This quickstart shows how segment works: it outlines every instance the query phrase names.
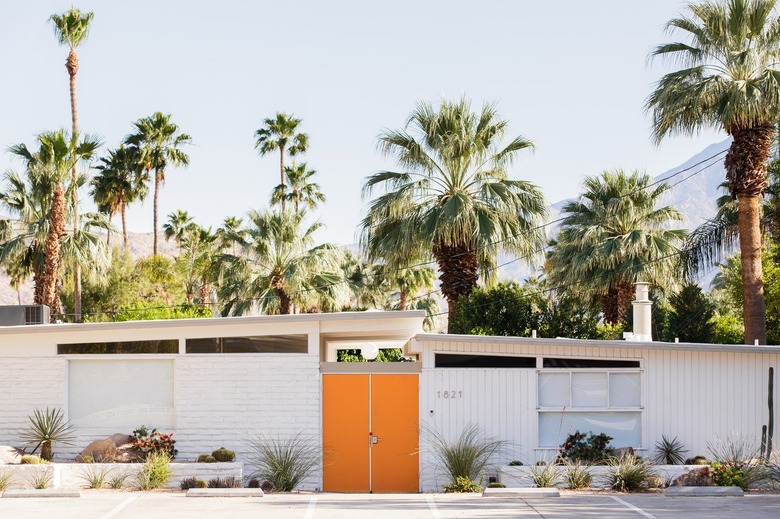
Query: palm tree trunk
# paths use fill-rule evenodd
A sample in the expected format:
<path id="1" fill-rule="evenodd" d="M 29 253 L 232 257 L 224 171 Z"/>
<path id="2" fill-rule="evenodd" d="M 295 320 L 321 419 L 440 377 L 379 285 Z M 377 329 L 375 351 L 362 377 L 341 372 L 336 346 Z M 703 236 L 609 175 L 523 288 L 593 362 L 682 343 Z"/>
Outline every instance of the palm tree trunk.
<path id="1" fill-rule="evenodd" d="M 59 307 L 57 290 L 58 272 L 60 260 L 60 240 L 64 233 L 65 201 L 64 187 L 60 181 L 56 187 L 52 199 L 48 217 L 49 221 L 49 228 L 44 249 L 45 253 L 45 283 L 43 287 L 42 300 L 53 310 Z M 51 315 L 51 322 L 55 322 L 57 316 L 54 310 Z"/>
<path id="2" fill-rule="evenodd" d="M 743 290 L 743 307 L 745 327 L 745 344 L 753 344 L 756 339 L 761 344 L 766 344 L 766 329 L 765 308 L 761 254 L 762 239 L 759 215 L 761 198 L 757 196 L 738 196 L 738 218 L 741 258 Z"/>
<path id="3" fill-rule="evenodd" d="M 106 247 L 109 251 L 110 250 L 110 246 L 111 232 L 112 234 L 111 227 L 111 223 L 113 215 L 113 213 L 109 213 L 108 217 L 108 221 L 109 227 L 107 230 L 107 234 Z"/>
<path id="4" fill-rule="evenodd" d="M 284 146 L 279 146 L 280 154 L 280 185 L 284 187 L 285 185 L 284 159 L 284 154 L 285 150 Z M 285 199 L 284 194 L 281 198 L 281 207 L 282 213 L 284 213 L 285 207 Z"/>
<path id="5" fill-rule="evenodd" d="M 161 172 L 155 168 L 155 186 L 153 204 L 153 224 L 154 228 L 153 247 L 153 255 L 157 257 L 158 251 L 158 237 L 157 233 L 158 227 L 158 206 L 159 194 L 161 183 Z"/>
<path id="6" fill-rule="evenodd" d="M 405 288 L 404 287 L 400 287 L 400 295 L 399 310 L 403 311 L 406 310 L 407 302 L 407 293 Z"/>
<path id="7" fill-rule="evenodd" d="M 76 76 L 78 69 L 78 57 L 74 48 L 71 48 L 66 63 L 66 67 L 69 74 L 69 80 L 70 98 L 72 121 L 72 136 L 74 140 L 78 139 L 78 113 L 76 97 Z M 81 322 L 82 305 L 81 274 L 81 265 L 77 262 L 74 269 L 74 316 L 75 322 Z M 79 203 L 78 190 L 76 184 L 78 179 L 77 168 L 77 164 L 73 162 L 71 179 L 73 183 L 72 197 L 73 211 L 73 227 L 74 239 L 80 231 L 79 220 L 78 201 Z"/>
<path id="8" fill-rule="evenodd" d="M 464 244 L 451 245 L 435 244 L 433 248 L 433 254 L 437 261 L 440 272 L 441 290 L 448 303 L 448 332 L 457 315 L 457 302 L 461 296 L 468 296 L 477 285 L 479 265 L 477 255 L 471 248 Z"/>
<path id="9" fill-rule="evenodd" d="M 124 200 L 120 200 L 120 208 L 122 221 L 123 237 L 123 246 L 125 251 L 128 251 L 129 243 L 127 227 L 126 206 Z"/>
<path id="10" fill-rule="evenodd" d="M 634 293 L 634 288 L 632 283 L 627 280 L 622 280 L 611 283 L 606 293 L 601 296 L 600 301 L 605 322 L 614 325 L 620 323 L 627 313 L 630 302 Z"/>

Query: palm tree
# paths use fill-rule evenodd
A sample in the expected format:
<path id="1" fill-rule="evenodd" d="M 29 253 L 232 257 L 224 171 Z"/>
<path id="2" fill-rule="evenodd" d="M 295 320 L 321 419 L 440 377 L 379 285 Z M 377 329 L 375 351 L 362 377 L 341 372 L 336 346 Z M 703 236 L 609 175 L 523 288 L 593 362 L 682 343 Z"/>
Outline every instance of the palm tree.
<path id="1" fill-rule="evenodd" d="M 60 265 L 60 241 L 65 235 L 66 206 L 64 182 L 75 163 L 90 159 L 100 144 L 98 140 L 88 135 L 84 139 L 72 138 L 65 130 L 46 132 L 38 136 L 39 150 L 31 152 L 24 143 L 10 147 L 11 152 L 25 160 L 28 170 L 37 171 L 54 188 L 51 197 L 51 202 L 47 214 L 48 228 L 44 246 L 44 267 L 42 289 L 40 296 L 41 303 L 49 306 L 53 311 L 53 320 L 59 308 L 59 296 L 58 273 Z"/>
<path id="2" fill-rule="evenodd" d="M 180 209 L 175 212 L 170 213 L 168 216 L 168 222 L 163 225 L 163 232 L 166 240 L 173 238 L 181 252 L 182 245 L 189 232 L 194 230 L 198 227 L 186 211 Z"/>
<path id="3" fill-rule="evenodd" d="M 69 75 L 69 84 L 72 124 L 72 135 L 77 138 L 79 133 L 77 104 L 76 97 L 76 76 L 79 66 L 79 61 L 76 49 L 87 37 L 90 23 L 93 17 L 93 12 L 83 13 L 79 9 L 72 8 L 61 15 L 51 15 L 50 20 L 54 26 L 54 31 L 60 45 L 68 45 L 69 53 L 65 65 Z M 74 292 L 76 321 L 81 322 L 81 266 L 77 264 L 74 273 L 74 282 L 75 288 Z M 73 227 L 76 232 L 80 228 L 78 208 L 78 190 L 72 190 L 73 216 Z M 76 184 L 78 174 L 75 162 L 72 167 L 72 183 Z"/>
<path id="4" fill-rule="evenodd" d="M 100 211 L 108 214 L 109 222 L 116 212 L 120 213 L 122 221 L 123 241 L 124 250 L 128 250 L 129 244 L 126 210 L 127 205 L 137 200 L 144 200 L 148 192 L 148 187 L 142 180 L 142 170 L 134 148 L 121 145 L 116 149 L 109 151 L 108 156 L 100 159 L 100 164 L 95 168 L 100 172 L 91 180 L 91 193 Z M 109 229 L 107 243 L 110 243 L 110 231 Z"/>
<path id="5" fill-rule="evenodd" d="M 496 255 L 500 248 L 525 256 L 542 247 L 545 238 L 540 226 L 546 215 L 546 205 L 541 191 L 530 182 L 508 179 L 507 170 L 520 151 L 532 148 L 532 142 L 517 136 L 506 144 L 501 143 L 509 123 L 500 119 L 493 105 L 485 105 L 479 113 L 472 112 L 469 101 L 463 99 L 454 102 L 443 101 L 437 111 L 430 103 L 420 103 L 411 115 L 405 129 L 398 131 L 385 131 L 379 137 L 378 146 L 385 155 L 392 156 L 406 172 L 382 171 L 369 177 L 364 184 L 364 196 L 369 196 L 380 185 L 386 191 L 371 201 L 367 215 L 362 222 L 361 244 L 371 260 L 386 257 L 402 250 L 411 257 L 435 257 L 440 271 L 441 289 L 448 302 L 450 318 L 454 317 L 455 304 L 460 297 L 469 294 L 476 285 L 480 271 L 487 282 L 492 282 Z"/>
<path id="6" fill-rule="evenodd" d="M 224 315 L 243 315 L 254 307 L 262 312 L 288 314 L 295 304 L 306 305 L 312 302 L 314 296 L 328 298 L 333 294 L 332 288 L 340 283 L 342 279 L 338 274 L 338 255 L 334 246 L 329 244 L 313 246 L 313 234 L 323 226 L 319 222 L 303 228 L 304 212 L 265 212 L 251 211 L 248 216 L 248 225 L 245 237 L 234 235 L 241 249 L 240 255 L 224 254 L 219 258 L 220 268 L 220 286 L 218 290 L 220 300 L 228 301 L 223 310 Z"/>
<path id="7" fill-rule="evenodd" d="M 547 259 L 551 283 L 599 301 L 606 322 L 617 325 L 624 317 L 634 291 L 633 284 L 640 280 L 658 284 L 667 284 L 672 275 L 679 250 L 677 246 L 685 236 L 685 230 L 669 228 L 669 223 L 684 219 L 680 212 L 669 206 L 657 207 L 660 199 L 670 188 L 664 183 L 653 185 L 650 175 L 638 172 L 626 174 L 622 169 L 585 177 L 584 191 L 578 200 L 567 204 L 563 207 L 564 218 L 555 244 Z"/>
<path id="8" fill-rule="evenodd" d="M 280 159 L 280 185 L 285 185 L 285 151 L 291 156 L 295 156 L 304 152 L 308 149 L 308 135 L 304 133 L 296 133 L 302 121 L 289 114 L 278 112 L 274 118 L 266 118 L 263 122 L 263 127 L 254 132 L 257 138 L 255 148 L 259 150 L 261 156 L 279 149 Z M 285 201 L 282 197 L 281 202 L 282 211 L 285 207 Z"/>
<path id="9" fill-rule="evenodd" d="M 292 202 L 295 211 L 298 212 L 301 204 L 308 209 L 314 209 L 321 203 L 326 202 L 326 197 L 321 191 L 319 184 L 312 182 L 314 176 L 317 172 L 308 168 L 306 163 L 297 164 L 293 162 L 293 166 L 285 166 L 286 179 L 284 184 L 280 184 L 273 190 L 271 198 L 271 204 L 274 205 L 280 204 L 283 208 L 286 201 Z"/>
<path id="10" fill-rule="evenodd" d="M 180 149 L 183 145 L 190 144 L 192 140 L 190 136 L 179 131 L 179 127 L 171 121 L 171 115 L 157 112 L 151 116 L 140 119 L 134 123 L 136 132 L 126 137 L 125 143 L 135 148 L 147 178 L 150 176 L 151 169 L 155 171 L 154 206 L 154 223 L 153 254 L 158 255 L 158 228 L 159 192 L 165 179 L 165 171 L 168 166 L 188 166 L 190 157 Z"/>
<path id="11" fill-rule="evenodd" d="M 775 131 L 773 123 L 780 119 L 780 70 L 777 65 L 780 54 L 780 22 L 774 12 L 775 0 L 720 0 L 688 5 L 687 15 L 668 21 L 667 28 L 671 33 L 681 33 L 686 41 L 659 45 L 651 55 L 674 60 L 681 68 L 662 77 L 647 101 L 646 108 L 652 114 L 654 139 L 658 144 L 665 136 L 676 133 L 694 134 L 704 127 L 720 128 L 734 138 L 725 161 L 730 192 L 738 199 L 739 236 L 743 276 L 745 343 L 766 343 L 766 323 L 761 260 L 761 233 L 759 223 L 759 205 L 767 185 L 767 164 Z"/>

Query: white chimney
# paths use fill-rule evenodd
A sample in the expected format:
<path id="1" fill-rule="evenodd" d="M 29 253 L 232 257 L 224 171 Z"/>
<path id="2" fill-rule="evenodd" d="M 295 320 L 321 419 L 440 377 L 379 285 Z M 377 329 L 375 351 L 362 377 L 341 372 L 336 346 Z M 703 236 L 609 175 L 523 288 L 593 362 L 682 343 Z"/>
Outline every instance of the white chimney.
<path id="1" fill-rule="evenodd" d="M 635 296 L 636 300 L 632 301 L 633 313 L 633 334 L 625 340 L 643 342 L 652 342 L 652 328 L 651 324 L 652 306 L 652 302 L 649 298 L 649 283 L 645 282 L 638 282 L 634 284 L 636 288 Z"/>

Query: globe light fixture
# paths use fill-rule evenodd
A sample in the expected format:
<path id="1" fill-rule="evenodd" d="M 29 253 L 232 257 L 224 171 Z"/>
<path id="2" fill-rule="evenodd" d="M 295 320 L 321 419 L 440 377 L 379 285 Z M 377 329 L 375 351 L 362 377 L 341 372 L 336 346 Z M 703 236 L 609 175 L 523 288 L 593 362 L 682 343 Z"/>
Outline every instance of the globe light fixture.
<path id="1" fill-rule="evenodd" d="M 379 348 L 377 344 L 371 342 L 367 342 L 361 349 L 361 356 L 368 361 L 372 361 L 376 359 L 379 353 Z"/>

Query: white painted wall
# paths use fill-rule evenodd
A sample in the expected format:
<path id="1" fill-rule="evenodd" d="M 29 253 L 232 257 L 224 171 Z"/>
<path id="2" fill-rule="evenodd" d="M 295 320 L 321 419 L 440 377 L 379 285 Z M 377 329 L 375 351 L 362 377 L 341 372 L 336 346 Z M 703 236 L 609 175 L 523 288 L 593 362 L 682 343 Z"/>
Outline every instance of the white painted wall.
<path id="1" fill-rule="evenodd" d="M 509 460 L 518 459 L 528 464 L 544 458 L 547 453 L 537 450 L 537 369 L 520 369 L 434 368 L 434 353 L 473 353 L 536 356 L 539 368 L 543 356 L 640 360 L 643 373 L 642 447 L 650 454 L 662 435 L 679 438 L 689 451 L 687 455 L 707 454 L 707 443 L 730 434 L 740 434 L 759 443 L 762 425 L 768 423 L 767 388 L 769 366 L 775 367 L 775 406 L 780 399 L 780 347 L 721 346 L 655 343 L 628 343 L 620 341 L 582 341 L 430 335 L 418 335 L 413 344 L 422 354 L 420 421 L 422 431 L 434 427 L 453 439 L 470 423 L 478 423 L 485 436 L 506 441 L 506 450 L 492 460 L 492 465 L 506 464 Z M 421 438 L 421 486 L 424 491 L 434 491 L 447 482 L 447 476 L 437 469 L 429 443 L 424 433 Z M 458 392 L 458 397 L 444 399 L 441 391 Z M 775 427 L 775 446 L 780 444 L 780 427 Z M 776 408 L 775 415 L 776 424 L 780 422 Z"/>

